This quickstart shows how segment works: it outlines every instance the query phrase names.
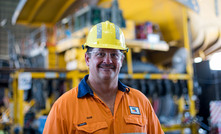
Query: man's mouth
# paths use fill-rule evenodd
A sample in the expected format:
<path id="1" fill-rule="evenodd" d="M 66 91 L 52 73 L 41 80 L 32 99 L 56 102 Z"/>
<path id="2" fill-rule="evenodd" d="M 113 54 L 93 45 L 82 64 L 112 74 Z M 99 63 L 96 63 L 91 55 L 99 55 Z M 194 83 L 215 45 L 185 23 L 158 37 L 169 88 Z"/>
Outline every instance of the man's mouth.
<path id="1" fill-rule="evenodd" d="M 114 65 L 110 64 L 101 64 L 97 67 L 105 69 L 114 69 L 116 67 Z"/>

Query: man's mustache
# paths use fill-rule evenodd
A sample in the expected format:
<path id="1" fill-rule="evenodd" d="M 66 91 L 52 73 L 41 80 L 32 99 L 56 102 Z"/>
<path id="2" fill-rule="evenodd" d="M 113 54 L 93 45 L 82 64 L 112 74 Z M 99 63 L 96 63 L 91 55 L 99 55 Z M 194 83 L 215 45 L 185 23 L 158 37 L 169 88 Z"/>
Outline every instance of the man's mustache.
<path id="1" fill-rule="evenodd" d="M 112 64 L 100 64 L 99 67 L 109 68 L 114 69 L 116 67 Z"/>

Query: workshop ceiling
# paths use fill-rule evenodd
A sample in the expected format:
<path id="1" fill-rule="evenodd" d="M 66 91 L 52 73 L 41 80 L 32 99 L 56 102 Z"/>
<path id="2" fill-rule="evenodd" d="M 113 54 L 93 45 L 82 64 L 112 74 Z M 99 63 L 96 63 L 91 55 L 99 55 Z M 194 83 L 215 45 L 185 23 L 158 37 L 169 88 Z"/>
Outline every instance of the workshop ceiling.
<path id="1" fill-rule="evenodd" d="M 166 33 L 164 37 L 167 41 L 174 40 L 180 40 L 182 36 L 182 6 L 173 0 L 141 0 L 137 1 L 131 0 L 118 0 L 119 4 L 119 8 L 123 10 L 123 15 L 125 19 L 133 20 L 137 22 L 141 22 L 150 21 L 154 23 L 159 24 L 161 29 L 162 33 Z M 17 12 L 17 18 L 15 12 L 13 17 L 14 23 L 27 25 L 32 26 L 40 26 L 44 24 L 49 27 L 54 25 L 59 20 L 72 12 L 74 12 L 76 0 L 20 0 L 23 1 L 23 5 Z M 98 4 L 105 3 L 106 7 L 111 5 L 112 0 L 100 0 Z M 82 2 L 87 2 L 89 6 L 91 2 L 90 0 L 85 0 Z M 99 1 L 95 0 L 93 1 Z"/>
<path id="2" fill-rule="evenodd" d="M 176 44 L 183 44 L 184 39 L 183 38 L 183 22 L 185 13 L 188 13 L 189 21 L 189 28 L 191 32 L 191 42 L 193 50 L 197 53 L 196 57 L 200 53 L 205 57 L 210 54 L 217 50 L 220 50 L 221 34 L 220 35 L 221 23 L 220 24 L 221 18 L 219 14 L 221 5 L 221 2 L 215 3 L 215 1 L 198 1 L 199 5 L 196 0 L 184 0 L 186 1 L 178 0 L 118 0 L 119 8 L 123 11 L 123 15 L 126 20 L 132 20 L 138 23 L 149 21 L 159 25 L 161 31 L 164 38 L 166 42 L 172 42 Z M 24 3 L 16 10 L 12 19 L 12 23 L 22 24 L 32 26 L 40 26 L 44 24 L 49 27 L 54 25 L 63 18 L 73 13 L 86 5 L 91 5 L 91 3 L 95 4 L 102 7 L 110 7 L 113 0 L 21 0 L 20 3 Z M 191 10 L 186 10 L 188 6 L 184 4 L 179 3 L 182 2 L 192 3 L 193 6 L 187 9 L 193 9 Z M 216 44 L 216 47 L 212 48 L 213 44 Z M 193 11 L 197 6 L 198 10 Z M 194 7 L 194 3 L 198 5 Z M 213 6 L 217 4 L 217 8 Z M 217 10 L 214 12 L 214 7 Z"/>
<path id="3" fill-rule="evenodd" d="M 20 8 L 18 5 L 13 17 L 15 18 L 12 18 L 12 23 L 16 23 L 21 24 L 33 26 L 40 26 L 43 24 L 45 24 L 47 26 L 53 26 L 61 17 L 64 13 L 75 1 L 76 0 L 21 0 L 19 4 L 20 4 Z"/>

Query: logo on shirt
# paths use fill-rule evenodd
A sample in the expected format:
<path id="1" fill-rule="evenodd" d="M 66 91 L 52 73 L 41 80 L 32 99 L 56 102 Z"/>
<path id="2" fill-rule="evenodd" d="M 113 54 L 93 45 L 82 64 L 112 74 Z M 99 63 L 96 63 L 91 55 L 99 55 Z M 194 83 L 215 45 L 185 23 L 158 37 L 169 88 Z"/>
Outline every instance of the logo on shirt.
<path id="1" fill-rule="evenodd" d="M 130 113 L 133 114 L 140 115 L 140 111 L 138 107 L 129 106 L 130 110 Z"/>

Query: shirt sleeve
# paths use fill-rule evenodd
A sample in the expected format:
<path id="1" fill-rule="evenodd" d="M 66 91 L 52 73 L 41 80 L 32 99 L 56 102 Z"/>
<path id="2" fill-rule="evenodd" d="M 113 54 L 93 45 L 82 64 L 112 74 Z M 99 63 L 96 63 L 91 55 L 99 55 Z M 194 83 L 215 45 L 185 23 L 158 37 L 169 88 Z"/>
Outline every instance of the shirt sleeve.
<path id="1" fill-rule="evenodd" d="M 62 117 L 61 110 L 55 102 L 47 118 L 44 129 L 43 134 L 63 134 L 67 133 L 67 128 L 65 127 L 67 127 L 65 122 L 63 118 Z"/>
<path id="2" fill-rule="evenodd" d="M 152 104 L 148 104 L 150 105 L 150 108 L 148 118 L 148 130 L 147 130 L 149 134 L 164 134 L 163 129 L 162 131 L 161 125 L 158 119 L 158 118 L 155 113 L 151 105 Z"/>

